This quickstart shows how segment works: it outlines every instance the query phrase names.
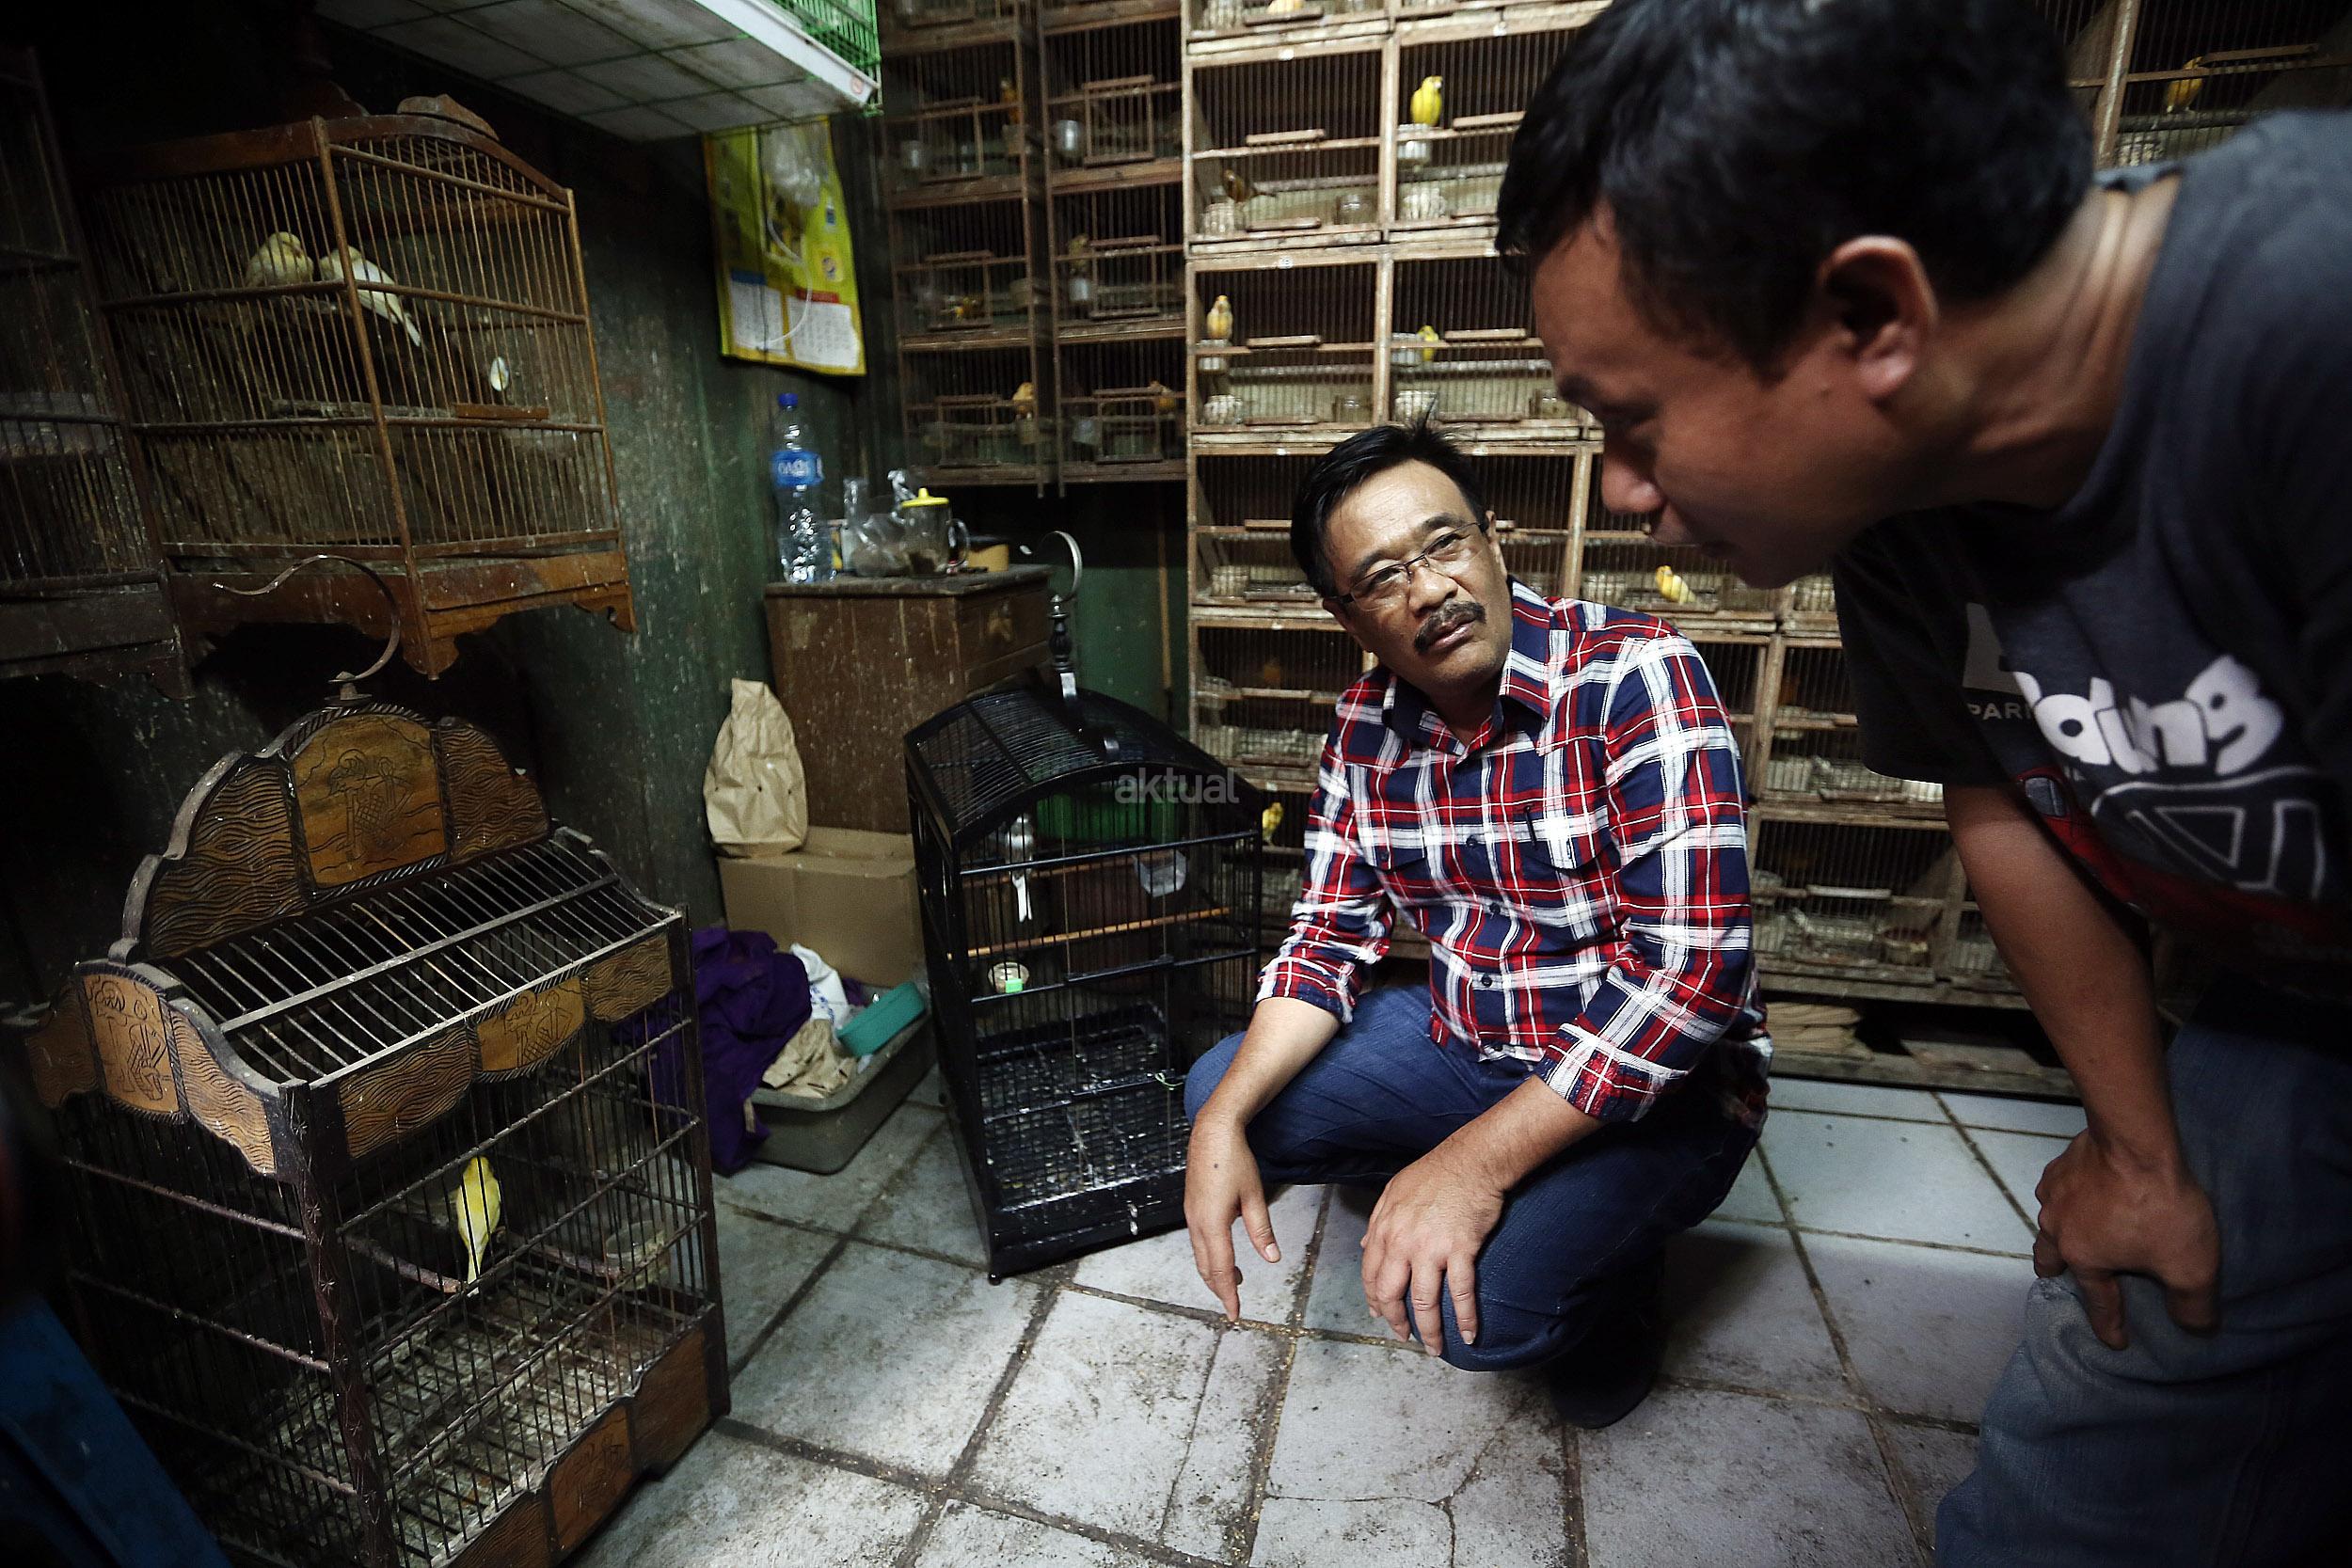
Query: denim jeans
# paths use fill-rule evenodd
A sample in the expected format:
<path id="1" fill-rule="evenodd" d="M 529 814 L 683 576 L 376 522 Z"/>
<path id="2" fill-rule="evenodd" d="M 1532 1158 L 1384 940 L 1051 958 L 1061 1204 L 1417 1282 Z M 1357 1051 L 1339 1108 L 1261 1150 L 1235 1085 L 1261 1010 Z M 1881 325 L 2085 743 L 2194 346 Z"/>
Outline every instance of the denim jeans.
<path id="1" fill-rule="evenodd" d="M 2290 999 L 2239 981 L 2217 985 L 2168 1054 L 2171 1095 L 2187 1164 L 2213 1202 L 2221 1240 L 2221 1324 L 2207 1338 L 2183 1332 L 2168 1316 L 2160 1288 L 2144 1278 L 2123 1282 L 2131 1347 L 2111 1352 L 2092 1335 L 2069 1276 L 2035 1282 L 2028 1298 L 2023 1342 L 1987 1402 L 1976 1471 L 1946 1498 L 1937 1516 L 1940 1568 L 2280 1568 L 2352 1560 L 2342 1534 L 2352 1517 L 2352 1058 L 2341 1008 Z"/>
<path id="2" fill-rule="evenodd" d="M 1458 1369 L 1490 1370 L 1539 1365 L 1570 1351 L 1618 1304 L 1613 1283 L 1656 1255 L 1666 1239 L 1710 1214 L 1727 1192 L 1756 1137 L 1695 1084 L 1688 1092 L 1668 1094 L 1642 1119 L 1604 1127 L 1532 1174 L 1512 1191 L 1477 1259 L 1478 1340 L 1465 1345 L 1455 1330 L 1450 1295 L 1441 1298 L 1443 1356 Z M 1432 1044 L 1428 992 L 1418 985 L 1372 991 L 1357 1008 L 1353 1019 L 1250 1123 L 1246 1133 L 1266 1181 L 1379 1185 L 1526 1081 L 1527 1068 L 1510 1061 L 1482 1062 L 1468 1047 Z M 1203 1055 L 1189 1072 L 1186 1110 L 1196 1116 L 1232 1062 L 1243 1037 L 1235 1034 Z"/>

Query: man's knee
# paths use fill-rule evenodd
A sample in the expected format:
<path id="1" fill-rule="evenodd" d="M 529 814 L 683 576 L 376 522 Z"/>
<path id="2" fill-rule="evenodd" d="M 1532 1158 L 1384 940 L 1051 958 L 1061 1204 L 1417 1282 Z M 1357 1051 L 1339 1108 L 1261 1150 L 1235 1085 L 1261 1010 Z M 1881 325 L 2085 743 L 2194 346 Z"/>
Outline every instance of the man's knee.
<path id="1" fill-rule="evenodd" d="M 1230 1067 L 1244 1037 L 1238 1032 L 1226 1037 L 1198 1059 L 1187 1071 L 1184 1091 L 1184 1105 L 1188 1119 L 1197 1118 L 1202 1107 Z"/>

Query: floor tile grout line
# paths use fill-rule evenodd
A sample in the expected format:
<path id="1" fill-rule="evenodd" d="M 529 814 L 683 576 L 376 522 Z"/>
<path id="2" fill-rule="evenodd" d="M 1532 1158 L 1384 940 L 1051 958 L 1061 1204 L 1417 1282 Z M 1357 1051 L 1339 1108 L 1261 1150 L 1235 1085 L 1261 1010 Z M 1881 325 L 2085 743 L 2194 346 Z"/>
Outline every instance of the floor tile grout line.
<path id="1" fill-rule="evenodd" d="M 731 1355 L 729 1359 L 729 1384 L 746 1369 L 786 1321 L 805 1299 L 850 1244 L 850 1238 L 845 1235 L 834 1238 L 832 1244 L 803 1279 L 751 1338 L 739 1358 Z"/>
<path id="2" fill-rule="evenodd" d="M 923 1495 L 929 1501 L 928 1515 L 943 1514 L 946 1505 L 957 1502 L 1081 1536 L 1179 1568 L 1224 1568 L 1223 1564 L 1084 1520 L 1057 1515 L 967 1482 L 960 1485 L 869 1456 L 780 1433 L 731 1416 L 719 1418 L 709 1429 L 726 1437 L 785 1454 L 818 1466 L 859 1475 Z M 900 1556 L 893 1560 L 902 1566 L 914 1560 L 902 1543 Z M 929 1539 L 920 1522 L 916 1528 L 927 1539 L 914 1544 L 916 1556 Z"/>
<path id="3" fill-rule="evenodd" d="M 1881 1457 L 1886 1493 L 1904 1522 L 1922 1568 L 1931 1568 L 1931 1557 L 1921 1550 L 1914 1511 L 1910 1505 L 1908 1481 L 1877 1418 L 1879 1402 L 1857 1369 L 1844 1332 L 1831 1309 L 1828 1293 L 1820 1280 L 1785 1192 L 1759 1140 L 1756 1154 L 1767 1181 L 1788 1222 L 1789 1240 L 1813 1293 L 1817 1307 L 1848 1386 L 1865 1403 L 1864 1422 Z"/>
<path id="4" fill-rule="evenodd" d="M 1231 1560 L 1235 1564 L 1247 1564 L 1253 1559 L 1264 1506 L 1269 1495 L 1271 1465 L 1288 1400 L 1299 1341 L 1309 1334 L 1305 1318 L 1338 1190 L 1336 1183 L 1324 1183 L 1323 1195 L 1301 1262 L 1299 1283 L 1284 1325 L 1286 1343 L 1259 1413 L 1259 1429 L 1252 1449 L 1249 1476 L 1244 1494 L 1245 1505 L 1237 1538 L 1229 1541 L 1235 1548 Z"/>
<path id="5" fill-rule="evenodd" d="M 1955 1116 L 1952 1123 L 1974 1160 L 1985 1172 L 2024 1223 L 2029 1233 L 2039 1233 L 2038 1213 L 2027 1213 L 2024 1204 L 2011 1191 L 1975 1137 L 1975 1130 L 1959 1121 Z M 1946 1107 L 1947 1116 L 1951 1115 L 1949 1108 Z"/>

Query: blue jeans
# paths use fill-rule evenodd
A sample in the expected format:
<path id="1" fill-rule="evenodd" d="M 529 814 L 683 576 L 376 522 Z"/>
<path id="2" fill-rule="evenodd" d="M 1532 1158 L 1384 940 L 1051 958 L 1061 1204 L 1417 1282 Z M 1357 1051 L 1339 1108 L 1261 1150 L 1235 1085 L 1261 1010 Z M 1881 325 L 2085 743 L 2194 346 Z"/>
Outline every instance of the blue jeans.
<path id="1" fill-rule="evenodd" d="M 2168 1317 L 2160 1288 L 2142 1278 L 2123 1281 L 2131 1347 L 2112 1352 L 2093 1337 L 2069 1277 L 2036 1281 L 2028 1299 L 2023 1340 L 1984 1411 L 1977 1470 L 1945 1499 L 1938 1515 L 1938 1564 L 1947 1568 L 2276 1568 L 2352 1560 L 2342 1538 L 2352 1496 L 2352 1058 L 2342 1009 L 2282 997 L 2238 980 L 2217 985 L 2169 1051 L 2170 1087 L 2186 1162 L 2213 1202 L 2221 1240 L 2221 1325 L 2208 1338 L 2185 1333 Z"/>
<path id="2" fill-rule="evenodd" d="M 1501 1218 L 1477 1259 L 1478 1340 L 1465 1345 L 1454 1325 L 1450 1295 L 1441 1297 L 1443 1356 L 1457 1369 L 1493 1370 L 1538 1365 L 1564 1354 L 1621 1304 L 1616 1280 L 1657 1255 L 1666 1238 L 1705 1219 L 1721 1202 L 1757 1136 L 1696 1087 L 1666 1097 L 1640 1120 L 1604 1128 L 1533 1173 L 1509 1194 Z M 1429 995 L 1420 985 L 1374 990 L 1357 1008 L 1353 1019 L 1249 1124 L 1246 1132 L 1266 1181 L 1379 1185 L 1526 1081 L 1527 1068 L 1514 1062 L 1483 1062 L 1467 1047 L 1431 1043 Z M 1233 1035 L 1204 1054 L 1190 1070 L 1186 1090 L 1187 1114 L 1196 1116 L 1234 1058 L 1243 1036 Z"/>

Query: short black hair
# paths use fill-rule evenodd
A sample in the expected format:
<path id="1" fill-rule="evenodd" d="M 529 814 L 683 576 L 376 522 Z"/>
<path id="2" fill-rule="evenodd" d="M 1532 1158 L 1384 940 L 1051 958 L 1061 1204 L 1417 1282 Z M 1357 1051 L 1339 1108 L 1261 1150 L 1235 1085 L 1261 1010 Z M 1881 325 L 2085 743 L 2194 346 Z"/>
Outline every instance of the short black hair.
<path id="1" fill-rule="evenodd" d="M 1308 470 L 1295 500 L 1290 533 L 1291 549 L 1303 574 L 1322 596 L 1336 597 L 1341 591 L 1324 546 L 1330 515 L 1348 496 L 1376 475 L 1407 462 L 1424 463 L 1451 480 L 1463 498 L 1473 524 L 1484 530 L 1487 509 L 1471 466 L 1458 449 L 1424 418 L 1409 423 L 1379 425 L 1350 437 L 1326 451 Z"/>
<path id="2" fill-rule="evenodd" d="M 1618 0 L 1578 33 L 1529 105 L 1514 139 L 1499 201 L 1499 249 L 1521 272 L 1531 269 L 1605 204 L 1633 303 L 1650 324 L 1682 339 L 1724 345 L 1767 374 L 1800 327 L 1821 260 L 1855 235 L 1890 234 L 1913 245 L 1937 290 L 1957 300 L 1990 298 L 2015 283 L 2046 254 L 2088 193 L 2093 159 L 2090 126 L 2070 89 L 2060 43 L 2027 0 Z"/>

